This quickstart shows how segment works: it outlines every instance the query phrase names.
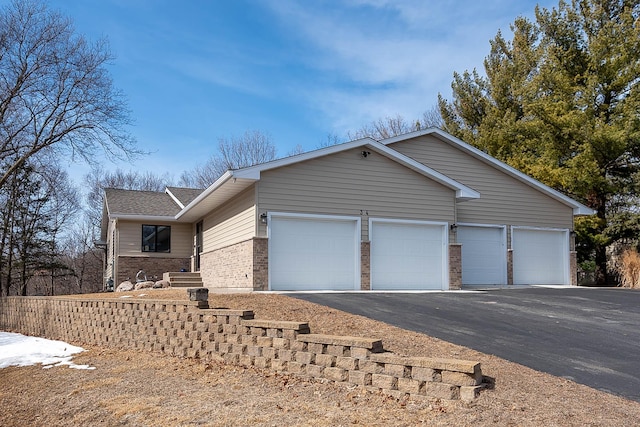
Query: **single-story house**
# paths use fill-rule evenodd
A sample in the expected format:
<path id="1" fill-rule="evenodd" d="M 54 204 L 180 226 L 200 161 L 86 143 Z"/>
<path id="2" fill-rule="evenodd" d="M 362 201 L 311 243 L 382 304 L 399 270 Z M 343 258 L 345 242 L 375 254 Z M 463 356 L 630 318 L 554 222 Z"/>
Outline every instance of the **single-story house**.
<path id="1" fill-rule="evenodd" d="M 574 248 L 573 217 L 592 214 L 592 210 L 439 129 L 433 128 L 378 141 L 369 137 L 237 170 L 229 170 L 205 190 L 168 187 L 165 192 L 153 192 L 106 189 L 101 237 L 107 246 L 105 280 L 111 278 L 118 283 L 142 270 L 149 276 L 159 276 L 168 271 L 199 272 L 204 286 L 212 288 L 263 290 L 389 290 L 458 289 L 464 285 L 576 284 L 576 258 Z"/>

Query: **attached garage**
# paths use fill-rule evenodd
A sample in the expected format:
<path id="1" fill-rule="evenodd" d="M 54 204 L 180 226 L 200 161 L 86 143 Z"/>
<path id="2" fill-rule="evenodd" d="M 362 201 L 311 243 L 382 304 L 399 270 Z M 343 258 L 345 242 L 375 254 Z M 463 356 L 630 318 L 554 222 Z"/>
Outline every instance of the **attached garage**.
<path id="1" fill-rule="evenodd" d="M 448 288 L 447 255 L 447 223 L 408 221 L 382 220 L 371 219 L 369 231 L 371 246 L 370 266 L 371 270 L 371 290 L 440 290 Z"/>
<path id="2" fill-rule="evenodd" d="M 359 249 L 360 239 L 360 222 L 359 218 L 312 215 L 280 214 L 270 214 L 268 219 L 269 229 L 269 274 L 270 290 L 354 290 L 360 288 L 360 253 Z"/>
<path id="3" fill-rule="evenodd" d="M 569 230 L 527 228 L 513 227 L 512 232 L 513 266 L 513 281 L 515 285 L 523 284 L 530 285 L 535 284 L 558 285 L 570 285 L 569 270 Z"/>
<path id="4" fill-rule="evenodd" d="M 464 225 L 458 225 L 456 237 L 458 243 L 462 244 L 462 285 L 503 285 L 507 284 L 506 233 L 506 228 L 502 226 Z"/>

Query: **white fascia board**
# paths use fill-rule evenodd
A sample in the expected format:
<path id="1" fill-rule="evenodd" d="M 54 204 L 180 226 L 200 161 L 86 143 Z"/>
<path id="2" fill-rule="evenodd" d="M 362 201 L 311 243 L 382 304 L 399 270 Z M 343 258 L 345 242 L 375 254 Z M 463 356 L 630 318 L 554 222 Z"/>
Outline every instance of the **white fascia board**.
<path id="1" fill-rule="evenodd" d="M 423 130 L 410 133 L 390 138 L 380 141 L 381 144 L 386 145 L 401 141 L 410 139 L 421 136 L 432 134 L 436 134 L 441 138 L 457 146 L 464 151 L 481 160 L 494 166 L 509 175 L 533 187 L 566 205 L 573 208 L 573 215 L 592 215 L 596 213 L 594 210 L 561 193 L 491 156 L 446 132 L 438 128 L 430 128 Z"/>
<path id="2" fill-rule="evenodd" d="M 233 177 L 233 171 L 228 170 L 210 186 L 206 189 L 192 201 L 179 212 L 175 217 L 176 220 L 183 216 L 183 215 L 193 207 L 200 203 L 216 190 Z"/>
<path id="3" fill-rule="evenodd" d="M 456 191 L 456 198 L 462 200 L 479 199 L 481 194 L 477 191 L 417 161 L 401 153 L 386 146 L 379 142 L 372 141 L 366 144 L 366 145 L 376 152 L 394 160 L 399 163 L 437 182 L 451 189 Z"/>
<path id="4" fill-rule="evenodd" d="M 118 219 L 120 220 L 143 221 L 169 222 L 175 222 L 177 217 L 171 216 L 162 216 L 146 215 L 124 214 L 110 214 L 109 217 L 110 220 Z"/>
<path id="5" fill-rule="evenodd" d="M 165 189 L 165 193 L 169 195 L 180 208 L 180 209 L 184 209 L 185 207 L 183 203 L 170 191 L 168 187 L 166 188 Z"/>

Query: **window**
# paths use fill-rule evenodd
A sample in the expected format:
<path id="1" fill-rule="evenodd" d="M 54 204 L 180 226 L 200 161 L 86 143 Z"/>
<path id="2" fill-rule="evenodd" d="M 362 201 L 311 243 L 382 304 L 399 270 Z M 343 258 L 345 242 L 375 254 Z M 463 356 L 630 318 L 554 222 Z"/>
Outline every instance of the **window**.
<path id="1" fill-rule="evenodd" d="M 142 252 L 170 252 L 170 242 L 171 228 L 170 226 L 156 225 L 142 225 Z"/>

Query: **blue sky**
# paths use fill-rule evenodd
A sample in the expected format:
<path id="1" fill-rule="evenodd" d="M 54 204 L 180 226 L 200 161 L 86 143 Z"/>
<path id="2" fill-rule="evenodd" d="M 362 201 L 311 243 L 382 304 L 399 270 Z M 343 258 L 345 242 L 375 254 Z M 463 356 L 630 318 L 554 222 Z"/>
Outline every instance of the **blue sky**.
<path id="1" fill-rule="evenodd" d="M 345 0 L 341 1 L 239 0 L 218 1 L 192 0 L 49 0 L 49 6 L 72 18 L 78 31 L 91 39 L 106 37 L 116 58 L 110 68 L 115 86 L 126 94 L 135 124 L 130 130 L 140 148 L 153 153 L 132 164 L 119 163 L 108 167 L 126 169 L 134 168 L 170 173 L 177 179 L 182 171 L 203 162 L 216 151 L 218 138 L 242 135 L 247 129 L 256 129 L 270 135 L 277 146 L 279 155 L 285 155 L 298 144 L 307 149 L 314 149 L 331 134 L 342 136 L 376 119 L 399 114 L 412 121 L 436 104 L 438 92 L 450 99 L 453 72 L 482 68 L 482 61 L 489 51 L 489 42 L 500 28 L 505 36 L 510 36 L 509 24 L 519 15 L 532 17 L 536 3 L 550 9 L 558 1 L 500 0 L 461 0 L 457 1 L 423 0 Z M 86 169 L 74 167 L 75 175 Z"/>

